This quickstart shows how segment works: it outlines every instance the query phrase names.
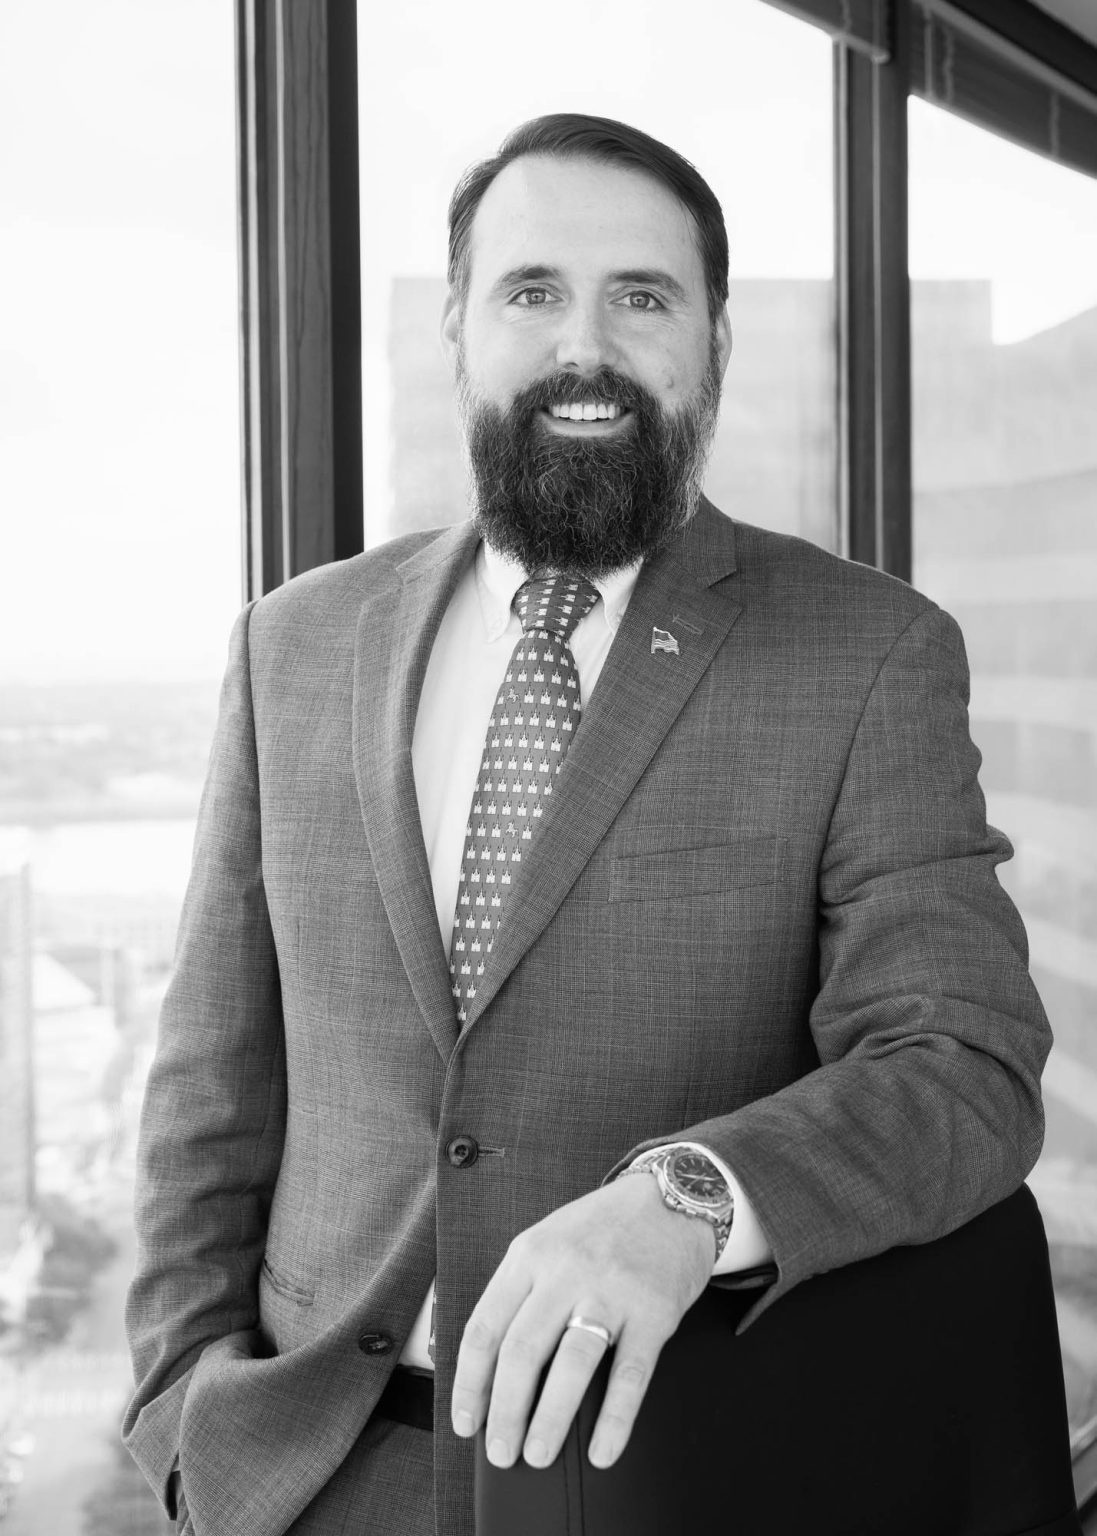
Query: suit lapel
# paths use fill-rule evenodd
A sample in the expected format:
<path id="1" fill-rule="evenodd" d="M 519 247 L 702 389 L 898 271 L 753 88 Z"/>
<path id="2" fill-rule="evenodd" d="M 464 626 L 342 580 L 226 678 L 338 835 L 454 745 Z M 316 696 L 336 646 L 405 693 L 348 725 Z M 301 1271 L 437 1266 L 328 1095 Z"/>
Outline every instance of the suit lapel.
<path id="1" fill-rule="evenodd" d="M 733 524 L 705 502 L 687 531 L 643 569 L 560 777 L 560 785 L 513 888 L 505 921 L 496 937 L 490 962 L 469 1013 L 466 1034 L 549 922 L 613 822 L 742 611 L 740 602 L 710 589 L 735 569 Z M 679 650 L 652 649 L 653 630 L 669 632 Z"/>
<path id="2" fill-rule="evenodd" d="M 411 748 L 416 711 L 431 648 L 440 622 L 463 570 L 472 558 L 478 539 L 470 523 L 449 529 L 402 564 L 393 566 L 390 586 L 368 596 L 360 615 L 356 643 L 354 695 L 354 767 L 366 834 L 380 893 L 411 988 L 440 1054 L 447 1059 L 458 1037 L 447 962 L 439 931 L 414 782 Z"/>

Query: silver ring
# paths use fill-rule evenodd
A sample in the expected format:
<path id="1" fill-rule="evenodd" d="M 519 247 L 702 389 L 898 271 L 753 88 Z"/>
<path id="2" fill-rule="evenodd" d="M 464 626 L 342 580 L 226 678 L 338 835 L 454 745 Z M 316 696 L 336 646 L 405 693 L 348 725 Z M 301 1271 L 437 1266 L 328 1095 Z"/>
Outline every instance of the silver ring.
<path id="1" fill-rule="evenodd" d="M 611 1332 L 604 1325 L 585 1318 L 578 1314 L 572 1314 L 565 1325 L 567 1329 L 576 1328 L 591 1333 L 603 1341 L 608 1348 L 613 1346 L 613 1338 Z"/>

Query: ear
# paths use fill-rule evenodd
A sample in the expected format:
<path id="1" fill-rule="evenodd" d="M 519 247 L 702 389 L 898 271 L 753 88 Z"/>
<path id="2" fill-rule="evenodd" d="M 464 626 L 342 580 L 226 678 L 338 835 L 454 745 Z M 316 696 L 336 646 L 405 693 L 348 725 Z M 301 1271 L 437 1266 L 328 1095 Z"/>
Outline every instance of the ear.
<path id="1" fill-rule="evenodd" d="M 726 304 L 722 309 L 715 322 L 716 349 L 719 365 L 720 379 L 724 377 L 730 360 L 733 344 L 732 330 Z"/>
<path id="2" fill-rule="evenodd" d="M 460 298 L 453 288 L 448 288 L 443 306 L 440 331 L 440 341 L 443 354 L 452 371 L 455 371 L 462 319 L 462 306 Z"/>

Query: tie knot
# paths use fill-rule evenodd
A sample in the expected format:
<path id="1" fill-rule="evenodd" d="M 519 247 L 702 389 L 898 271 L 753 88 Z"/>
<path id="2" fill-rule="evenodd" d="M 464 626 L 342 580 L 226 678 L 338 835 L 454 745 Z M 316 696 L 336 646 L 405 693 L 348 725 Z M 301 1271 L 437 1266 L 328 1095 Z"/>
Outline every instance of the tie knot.
<path id="1" fill-rule="evenodd" d="M 565 572 L 528 580 L 520 587 L 514 598 L 513 607 L 526 633 L 536 630 L 546 631 L 566 642 L 580 621 L 591 611 L 599 596 L 597 589 L 583 576 Z"/>

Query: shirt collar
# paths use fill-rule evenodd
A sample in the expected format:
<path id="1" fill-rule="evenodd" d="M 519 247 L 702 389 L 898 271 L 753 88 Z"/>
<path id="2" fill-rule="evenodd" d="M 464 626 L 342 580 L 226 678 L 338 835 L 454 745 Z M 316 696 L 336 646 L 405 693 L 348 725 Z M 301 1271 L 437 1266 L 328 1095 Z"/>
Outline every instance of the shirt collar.
<path id="1" fill-rule="evenodd" d="M 515 594 L 527 578 L 527 572 L 520 563 L 483 540 L 477 551 L 475 566 L 476 585 L 486 637 L 490 642 L 500 638 L 512 622 L 518 622 L 511 607 Z M 591 581 L 601 597 L 601 606 L 596 605 L 591 614 L 601 614 L 612 635 L 616 634 L 642 567 L 642 558 L 632 564 Z"/>

